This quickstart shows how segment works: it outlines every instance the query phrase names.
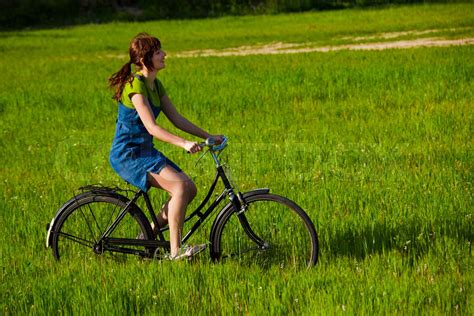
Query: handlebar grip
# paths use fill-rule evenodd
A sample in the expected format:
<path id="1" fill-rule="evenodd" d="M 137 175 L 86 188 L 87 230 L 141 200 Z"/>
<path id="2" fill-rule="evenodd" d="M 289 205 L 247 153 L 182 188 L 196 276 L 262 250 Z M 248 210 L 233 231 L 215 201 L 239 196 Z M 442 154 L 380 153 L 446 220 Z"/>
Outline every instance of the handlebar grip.
<path id="1" fill-rule="evenodd" d="M 221 143 L 217 145 L 213 145 L 215 144 L 215 139 L 211 138 L 206 139 L 206 144 L 209 142 L 207 141 L 211 142 L 212 140 L 212 143 L 209 143 L 208 146 L 212 148 L 213 151 L 219 151 L 226 147 L 227 143 L 227 137 L 223 136 L 223 139 Z"/>
<path id="2" fill-rule="evenodd" d="M 214 145 L 215 143 L 215 139 L 212 137 L 210 137 L 206 139 L 204 143 L 206 146 L 210 146 L 209 147 Z"/>
<path id="3" fill-rule="evenodd" d="M 215 138 L 211 137 L 207 138 L 204 142 L 199 143 L 199 146 L 203 148 L 207 146 L 208 147 L 212 147 L 213 150 L 218 150 L 222 149 L 222 147 L 225 147 L 225 145 L 227 142 L 227 137 L 224 136 L 222 141 L 219 145 L 215 145 L 216 141 Z M 223 146 L 221 145 L 224 144 Z M 220 148 L 220 149 L 216 149 L 219 148 Z"/>
<path id="4" fill-rule="evenodd" d="M 215 145 L 215 138 L 211 137 L 207 138 L 205 141 L 198 144 L 201 148 L 208 147 L 209 147 L 214 151 L 219 151 L 226 147 L 228 138 L 224 136 L 222 141 L 219 145 Z"/>

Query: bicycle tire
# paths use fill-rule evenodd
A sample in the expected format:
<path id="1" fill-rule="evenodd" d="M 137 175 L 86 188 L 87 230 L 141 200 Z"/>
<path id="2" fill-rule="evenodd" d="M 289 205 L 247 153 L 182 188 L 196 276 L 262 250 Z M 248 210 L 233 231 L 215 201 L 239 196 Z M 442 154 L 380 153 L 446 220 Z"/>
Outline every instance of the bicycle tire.
<path id="1" fill-rule="evenodd" d="M 306 269 L 317 264 L 319 248 L 317 233 L 313 223 L 303 209 L 292 201 L 284 197 L 272 194 L 262 194 L 252 195 L 246 198 L 244 193 L 244 199 L 248 206 L 247 210 L 239 215 L 239 210 L 235 210 L 234 206 L 230 204 L 223 210 L 221 216 L 217 221 L 211 235 L 211 258 L 215 260 L 234 259 L 243 264 L 251 265 L 256 264 L 263 267 L 278 266 L 285 269 Z M 242 222 L 246 220 L 249 224 L 250 229 L 265 243 L 259 245 L 249 237 L 248 233 L 244 230 Z"/>
<path id="2" fill-rule="evenodd" d="M 115 258 L 124 258 L 125 254 L 98 251 L 94 244 L 102 235 L 125 206 L 129 200 L 125 197 L 117 194 L 95 193 L 88 195 L 82 195 L 68 207 L 64 210 L 55 223 L 52 233 L 53 235 L 51 244 L 54 257 L 58 260 L 63 259 L 69 260 L 72 259 L 89 258 L 106 253 Z M 141 210 L 135 204 L 131 204 L 123 219 L 109 237 L 124 238 L 135 238 L 142 232 L 146 239 L 151 239 L 153 235 L 149 221 Z M 131 249 L 139 249 L 138 246 L 134 247 L 126 246 Z M 147 248 L 146 251 L 152 252 L 155 249 Z M 143 251 L 143 247 L 139 248 Z"/>

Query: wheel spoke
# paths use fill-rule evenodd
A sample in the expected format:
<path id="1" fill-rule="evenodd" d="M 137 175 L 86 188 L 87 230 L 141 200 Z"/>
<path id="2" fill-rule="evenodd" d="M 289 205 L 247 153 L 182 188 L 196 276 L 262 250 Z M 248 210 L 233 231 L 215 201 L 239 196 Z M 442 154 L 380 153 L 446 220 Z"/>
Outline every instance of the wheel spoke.
<path id="1" fill-rule="evenodd" d="M 92 216 L 97 228 L 100 233 L 101 236 L 102 234 L 103 233 L 101 228 L 98 223 L 93 211 L 92 210 L 90 205 L 92 204 L 87 204 L 89 210 Z M 97 243 L 97 240 L 96 241 Z"/>
<path id="2" fill-rule="evenodd" d="M 91 236 L 94 240 L 94 242 L 97 242 L 97 240 L 94 236 L 94 234 L 88 220 L 87 219 L 82 209 L 79 209 L 80 212 L 83 218 L 86 223 Z"/>
<path id="3" fill-rule="evenodd" d="M 62 236 L 66 238 L 67 239 L 71 240 L 80 244 L 88 247 L 92 247 L 94 244 L 94 242 L 75 236 L 74 235 L 62 232 L 58 232 L 57 234 Z"/>
<path id="4" fill-rule="evenodd" d="M 116 211 L 119 210 L 120 212 L 120 207 L 117 205 L 116 205 L 113 210 L 113 211 L 109 212 L 111 213 L 106 225 L 104 226 L 106 230 L 110 227 L 111 223 L 112 223 L 114 218 L 116 218 L 116 214 L 118 213 L 120 213 Z M 103 233 L 101 230 L 101 235 L 103 235 Z"/>

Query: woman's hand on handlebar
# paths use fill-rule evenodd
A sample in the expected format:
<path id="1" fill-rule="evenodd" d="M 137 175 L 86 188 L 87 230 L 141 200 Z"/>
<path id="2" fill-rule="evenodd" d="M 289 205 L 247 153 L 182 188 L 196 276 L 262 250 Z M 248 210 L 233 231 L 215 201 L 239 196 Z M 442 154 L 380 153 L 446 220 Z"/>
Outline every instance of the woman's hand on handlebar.
<path id="1" fill-rule="evenodd" d="M 189 153 L 196 153 L 202 150 L 201 146 L 196 142 L 190 141 L 185 141 L 184 144 L 183 148 Z"/>
<path id="2" fill-rule="evenodd" d="M 217 145 L 221 144 L 224 140 L 225 136 L 223 135 L 212 135 L 207 139 L 211 138 L 213 140 L 213 144 L 216 145 Z"/>

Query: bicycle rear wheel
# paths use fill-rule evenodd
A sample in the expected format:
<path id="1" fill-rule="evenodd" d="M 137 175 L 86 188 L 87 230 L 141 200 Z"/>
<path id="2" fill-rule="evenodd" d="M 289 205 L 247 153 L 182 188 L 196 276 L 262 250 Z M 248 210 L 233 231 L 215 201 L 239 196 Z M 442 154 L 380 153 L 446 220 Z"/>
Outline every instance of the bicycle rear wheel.
<path id="1" fill-rule="evenodd" d="M 123 259 L 126 254 L 110 251 L 97 241 L 110 226 L 125 207 L 128 200 L 124 197 L 106 195 L 95 193 L 81 198 L 76 201 L 59 216 L 53 230 L 52 245 L 53 254 L 57 260 L 74 260 L 94 257 L 98 255 L 106 254 L 118 259 Z M 109 237 L 115 238 L 136 239 L 141 232 L 146 239 L 151 239 L 152 233 L 150 225 L 146 217 L 140 209 L 134 205 L 131 205 L 123 218 L 114 230 Z M 125 246 L 131 253 L 144 251 L 144 247 L 136 246 Z M 146 252 L 151 249 L 145 249 Z"/>
<path id="2" fill-rule="evenodd" d="M 312 222 L 305 212 L 295 203 L 283 197 L 272 194 L 260 194 L 245 198 L 249 208 L 239 215 L 232 205 L 223 213 L 221 219 L 216 223 L 216 227 L 211 240 L 211 257 L 216 260 L 236 260 L 241 263 L 250 265 L 255 264 L 265 267 L 276 266 L 286 269 L 304 269 L 316 265 L 318 258 L 318 240 L 316 231 Z"/>

